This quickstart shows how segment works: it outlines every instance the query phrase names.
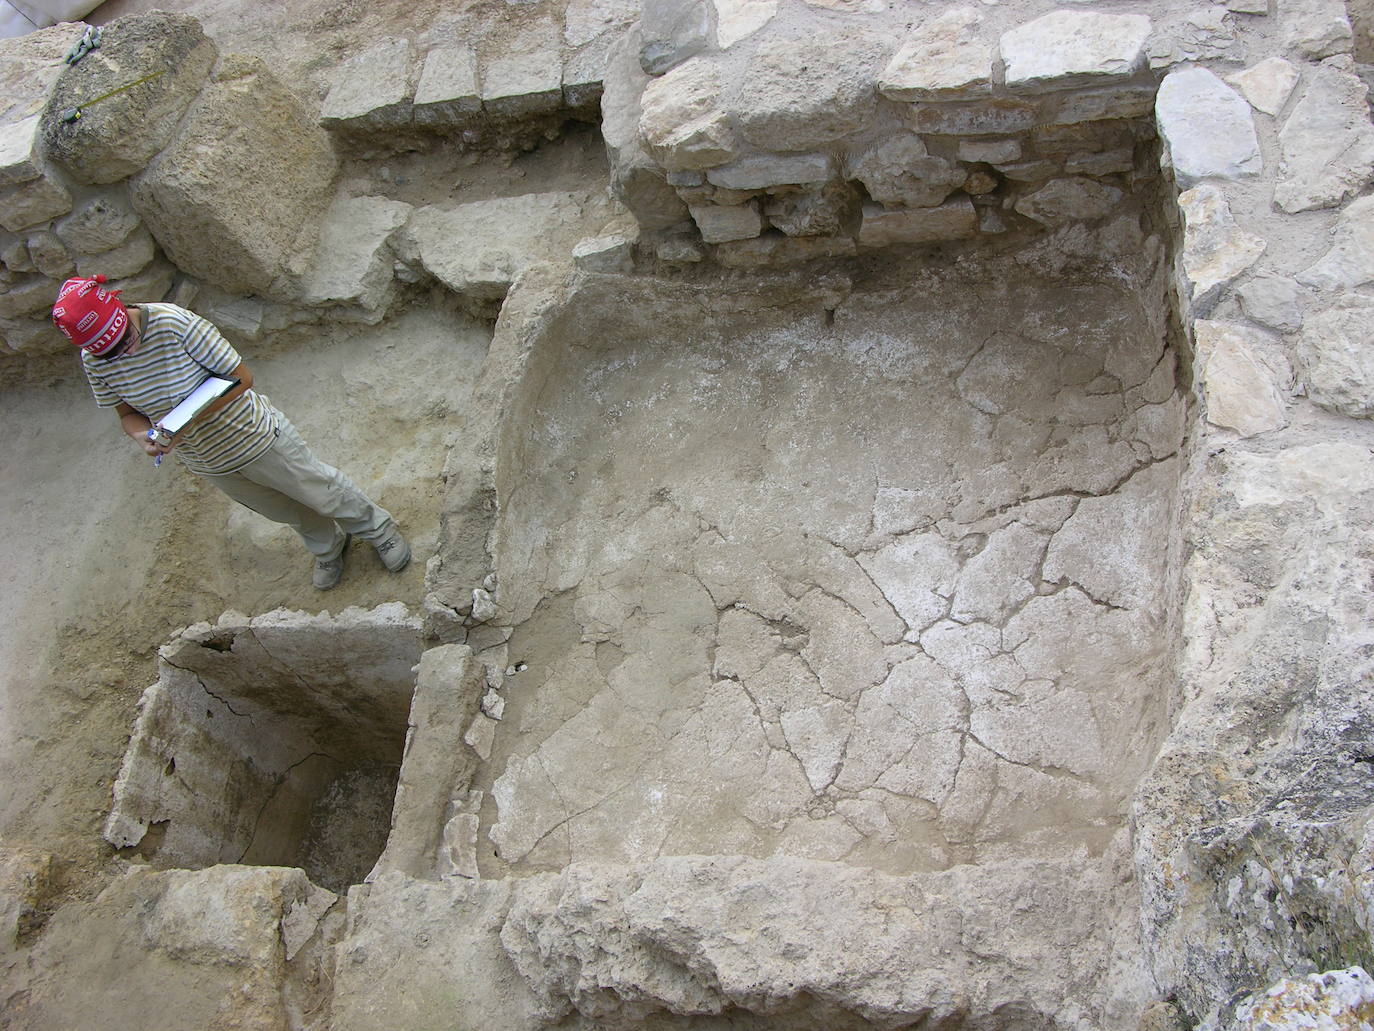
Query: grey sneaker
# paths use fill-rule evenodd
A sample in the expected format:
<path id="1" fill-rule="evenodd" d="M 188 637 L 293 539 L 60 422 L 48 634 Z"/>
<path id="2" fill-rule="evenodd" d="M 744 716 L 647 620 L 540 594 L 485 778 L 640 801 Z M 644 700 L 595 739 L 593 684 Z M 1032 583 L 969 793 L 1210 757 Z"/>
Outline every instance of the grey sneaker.
<path id="1" fill-rule="evenodd" d="M 336 586 L 340 580 L 344 569 L 345 557 L 351 538 L 351 534 L 346 534 L 345 541 L 337 557 L 330 559 L 316 558 L 312 578 L 313 586 L 319 590 L 328 590 Z"/>
<path id="2" fill-rule="evenodd" d="M 373 543 L 379 557 L 388 570 L 394 573 L 403 570 L 407 565 L 411 557 L 410 547 L 399 530 L 394 527 L 387 535 Z"/>

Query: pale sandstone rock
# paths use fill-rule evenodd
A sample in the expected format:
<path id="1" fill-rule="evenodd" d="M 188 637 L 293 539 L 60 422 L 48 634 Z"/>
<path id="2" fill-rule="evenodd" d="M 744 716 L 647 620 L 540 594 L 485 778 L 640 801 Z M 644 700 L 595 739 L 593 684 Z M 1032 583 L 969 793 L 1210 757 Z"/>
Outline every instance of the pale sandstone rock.
<path id="1" fill-rule="evenodd" d="M 1274 376 L 1257 355 L 1258 345 L 1255 331 L 1239 324 L 1199 320 L 1193 324 L 1202 366 L 1202 380 L 1207 420 L 1214 425 L 1229 429 L 1244 438 L 1280 428 L 1287 424 L 1286 407 Z"/>
<path id="2" fill-rule="evenodd" d="M 1277 0 L 1278 13 L 1285 44 L 1303 57 L 1318 60 L 1340 54 L 1350 54 L 1353 46 L 1353 35 L 1345 5 L 1337 0 Z"/>
<path id="3" fill-rule="evenodd" d="M 481 110 L 482 100 L 478 79 L 476 54 L 471 47 L 437 47 L 427 52 L 413 100 L 415 120 L 422 124 L 446 124 L 473 117 Z"/>
<path id="4" fill-rule="evenodd" d="M 716 11 L 716 32 L 718 45 L 722 50 L 726 50 L 763 28 L 774 18 L 778 9 L 778 0 L 713 0 Z"/>
<path id="5" fill-rule="evenodd" d="M 1151 87 L 1125 86 L 1115 89 L 1102 89 L 1071 92 L 1058 99 L 1043 118 L 1046 125 L 1074 125 L 1080 123 L 1140 117 L 1149 113 L 1154 108 L 1155 92 Z"/>
<path id="6" fill-rule="evenodd" d="M 1120 172 L 1130 172 L 1135 166 L 1133 149 L 1124 148 L 1104 152 L 1073 155 L 1064 161 L 1064 171 L 1072 175 L 1102 176 Z"/>
<path id="7" fill-rule="evenodd" d="M 463 740 L 481 760 L 485 761 L 489 759 L 493 745 L 498 722 L 479 712 L 473 719 L 464 735 Z"/>
<path id="8" fill-rule="evenodd" d="M 1045 225 L 1058 226 L 1070 221 L 1099 218 L 1113 212 L 1123 197 L 1122 191 L 1112 186 L 1082 177 L 1054 179 L 1035 192 L 1019 199 L 1014 206 L 1016 211 Z"/>
<path id="9" fill-rule="evenodd" d="M 977 232 L 978 222 L 977 214 L 969 197 L 957 197 L 937 206 L 908 209 L 892 209 L 869 203 L 864 204 L 858 242 L 861 247 L 877 248 L 900 243 L 925 243 L 970 237 Z"/>
<path id="10" fill-rule="evenodd" d="M 414 56 L 409 40 L 389 36 L 378 41 L 367 50 L 343 62 L 335 72 L 332 85 L 321 107 L 320 122 L 327 127 L 360 130 L 386 130 L 409 123 L 412 113 L 412 97 L 415 89 Z"/>
<path id="11" fill-rule="evenodd" d="M 1370 123 L 1366 100 L 1368 90 L 1355 74 L 1349 58 L 1333 58 L 1323 62 L 1312 75 L 1279 135 L 1281 158 L 1274 194 L 1275 205 L 1289 213 L 1333 206 L 1362 189 L 1374 176 L 1374 127 Z"/>
<path id="12" fill-rule="evenodd" d="M 1176 178 L 1184 186 L 1208 177 L 1231 178 L 1259 174 L 1263 164 L 1250 107 L 1242 97 L 1211 72 L 1203 68 L 1189 68 L 1169 73 L 1161 84 L 1156 104 L 1156 116 L 1160 132 L 1166 143 Z"/>
<path id="13" fill-rule="evenodd" d="M 1242 309 L 1248 317 L 1264 326 L 1282 333 L 1296 332 L 1302 327 L 1304 315 L 1300 289 L 1294 281 L 1285 277 L 1260 275 L 1253 278 L 1237 289 L 1237 296 Z M 1370 276 L 1374 279 L 1374 269 Z"/>
<path id="14" fill-rule="evenodd" d="M 985 41 L 980 34 L 981 17 L 974 7 L 959 7 L 942 13 L 919 26 L 904 42 L 878 78 L 879 91 L 891 100 L 964 99 L 985 95 L 991 91 L 991 72 L 995 51 L 990 41 Z"/>
<path id="15" fill-rule="evenodd" d="M 45 277 L 28 277 L 10 285 L 4 292 L 0 292 L 0 317 L 9 318 L 34 314 L 50 308 L 55 300 L 57 288 L 60 284 Z"/>
<path id="16" fill-rule="evenodd" d="M 823 183 L 830 179 L 834 172 L 833 160 L 826 154 L 806 154 L 802 155 L 755 155 L 709 169 L 706 173 L 705 179 L 716 186 L 737 190 L 753 190 L 778 186 Z"/>
<path id="17" fill-rule="evenodd" d="M 640 99 L 642 111 L 639 121 L 639 131 L 646 144 L 669 171 L 703 169 L 729 162 L 737 156 L 738 151 L 728 115 L 720 106 L 721 78 L 717 62 L 704 58 L 693 58 L 648 83 Z"/>
<path id="18" fill-rule="evenodd" d="M 742 204 L 726 206 L 716 205 L 690 205 L 689 210 L 700 231 L 704 242 L 715 243 L 746 239 L 758 236 L 763 228 L 762 217 L 756 204 L 751 201 Z"/>
<path id="19" fill-rule="evenodd" d="M 71 193 L 57 180 L 46 175 L 32 181 L 0 189 L 0 227 L 12 231 L 23 230 L 66 214 L 71 211 L 73 202 Z"/>
<path id="20" fill-rule="evenodd" d="M 282 277 L 296 273 L 313 248 L 329 196 L 337 161 L 328 137 L 298 100 L 257 59 L 227 58 L 187 113 L 180 136 L 131 182 L 132 202 L 166 255 L 182 269 L 231 292 L 266 295 Z"/>
<path id="21" fill-rule="evenodd" d="M 638 62 L 644 73 L 653 76 L 661 75 L 704 50 L 710 42 L 710 9 L 706 0 L 660 0 L 643 6 L 640 22 L 641 37 L 637 47 Z"/>
<path id="22" fill-rule="evenodd" d="M 564 104 L 571 112 L 599 112 L 600 101 L 604 91 L 604 81 L 612 53 L 623 38 L 623 34 L 608 33 L 570 55 L 564 60 L 561 80 Z"/>
<path id="23" fill-rule="evenodd" d="M 71 214 L 55 223 L 54 230 L 61 240 L 74 252 L 91 255 L 110 250 L 122 244 L 139 225 L 140 219 L 131 207 L 125 189 L 119 188 L 98 194 L 78 204 Z"/>
<path id="24" fill-rule="evenodd" d="M 1297 275 L 1297 280 L 1305 285 L 1323 290 L 1342 289 L 1348 290 L 1374 281 L 1374 198 L 1364 197 L 1352 202 L 1342 211 L 1335 231 L 1332 247 L 1319 259 Z"/>
<path id="25" fill-rule="evenodd" d="M 477 845 L 479 826 L 478 815 L 470 813 L 459 813 L 450 819 L 444 826 L 442 845 L 445 862 L 441 876 L 475 879 L 479 876 L 477 857 Z"/>
<path id="26" fill-rule="evenodd" d="M 410 205 L 380 197 L 338 197 L 325 213 L 314 261 L 304 280 L 303 301 L 310 305 L 345 304 L 358 306 L 369 321 L 380 319 L 394 294 L 393 255 L 388 243 L 393 234 L 405 223 L 412 209 Z"/>
<path id="27" fill-rule="evenodd" d="M 53 88 L 44 112 L 43 135 L 47 156 L 83 183 L 111 183 L 132 176 L 179 136 L 182 116 L 207 82 L 218 52 L 193 17 L 157 12 L 122 19 L 106 27 L 100 47 L 64 72 Z M 61 112 L 148 75 L 162 72 L 157 77 L 84 109 L 78 122 L 62 122 Z"/>
<path id="28" fill-rule="evenodd" d="M 1241 72 L 1228 76 L 1227 81 L 1237 87 L 1254 108 L 1272 116 L 1277 116 L 1291 95 L 1299 79 L 1299 73 L 1291 63 L 1275 55 Z"/>
<path id="29" fill-rule="evenodd" d="M 1143 15 L 1119 15 L 1061 9 L 1003 34 L 1000 41 L 1000 53 L 1006 65 L 1005 81 L 1009 89 L 1032 92 L 1068 85 L 1081 85 L 1108 78 L 1132 75 L 1144 65 L 1144 44 L 1151 31 L 1150 20 Z"/>
<path id="30" fill-rule="evenodd" d="M 1325 410 L 1355 418 L 1370 418 L 1374 414 L 1374 303 L 1360 295 L 1341 298 L 1339 306 L 1307 317 L 1301 334 L 1297 355 L 1297 363 L 1311 399 Z"/>
<path id="31" fill-rule="evenodd" d="M 144 229 L 139 229 L 124 243 L 117 247 L 93 256 L 80 256 L 76 263 L 77 273 L 82 276 L 90 276 L 101 273 L 111 280 L 121 280 L 137 275 L 152 262 L 156 254 L 156 245 L 151 235 Z"/>
<path id="32" fill-rule="evenodd" d="M 922 139 L 915 134 L 900 134 L 892 137 L 852 158 L 849 163 L 850 175 L 862 182 L 873 200 L 883 205 L 919 208 L 937 206 L 963 184 L 966 174 L 962 168 L 941 158 L 929 155 Z"/>
<path id="33" fill-rule="evenodd" d="M 41 116 L 36 114 L 27 118 L 0 125 L 0 184 L 10 185 L 35 179 L 42 174 L 42 159 L 39 152 L 41 139 L 40 128 Z"/>
<path id="34" fill-rule="evenodd" d="M 745 65 L 736 96 L 731 105 L 743 137 L 762 149 L 784 151 L 807 151 L 834 143 L 859 128 L 876 105 L 872 65 L 877 61 L 877 45 L 858 35 L 846 47 L 835 47 L 820 33 L 800 38 L 769 36 L 761 40 Z"/>
<path id="35" fill-rule="evenodd" d="M 1222 189 L 1210 184 L 1203 184 L 1179 195 L 1178 203 L 1185 220 L 1184 246 L 1182 260 L 1194 309 L 1210 306 L 1222 289 L 1258 260 L 1268 246 L 1262 237 L 1242 230 L 1236 224 Z"/>

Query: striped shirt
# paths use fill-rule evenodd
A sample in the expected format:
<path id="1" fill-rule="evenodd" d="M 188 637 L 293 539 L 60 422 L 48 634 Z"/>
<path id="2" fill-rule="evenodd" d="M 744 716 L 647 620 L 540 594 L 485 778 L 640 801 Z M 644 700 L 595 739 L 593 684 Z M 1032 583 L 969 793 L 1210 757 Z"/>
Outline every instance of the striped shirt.
<path id="1" fill-rule="evenodd" d="M 210 374 L 225 375 L 241 364 L 242 358 L 210 322 L 185 309 L 169 304 L 141 304 L 147 320 L 136 352 L 108 360 L 82 353 L 82 365 L 99 407 L 111 407 L 123 402 L 156 423 L 182 401 Z M 212 475 L 234 472 L 263 454 L 274 443 L 276 426 L 274 410 L 266 398 L 250 389 L 214 414 L 199 420 L 184 430 L 173 452 L 193 472 Z"/>

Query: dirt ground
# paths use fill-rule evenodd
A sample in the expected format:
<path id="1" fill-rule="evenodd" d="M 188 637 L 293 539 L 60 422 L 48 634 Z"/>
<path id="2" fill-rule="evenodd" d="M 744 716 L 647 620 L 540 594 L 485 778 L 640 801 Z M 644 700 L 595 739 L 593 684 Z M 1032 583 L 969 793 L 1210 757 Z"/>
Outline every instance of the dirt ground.
<path id="1" fill-rule="evenodd" d="M 344 469 L 394 515 L 412 540 L 415 559 L 402 574 L 388 574 L 367 544 L 354 541 L 342 585 L 325 595 L 310 586 L 311 559 L 289 531 L 243 510 L 169 459 L 159 470 L 122 436 L 111 413 L 96 409 L 73 360 L 61 378 L 4 386 L 0 419 L 11 442 L 0 468 L 0 520 L 7 529 L 0 557 L 0 777 L 8 787 L 0 798 L 0 840 L 59 855 L 63 883 L 97 891 L 112 853 L 99 831 L 140 693 L 155 677 L 155 651 L 173 630 L 233 608 L 253 615 L 279 607 L 317 611 L 396 600 L 419 604 L 426 560 L 435 547 L 440 476 L 449 435 L 486 351 L 489 329 L 441 308 L 424 306 L 374 328 L 324 330 L 311 342 L 262 360 L 243 349 L 260 388 L 290 416 L 320 456 Z"/>

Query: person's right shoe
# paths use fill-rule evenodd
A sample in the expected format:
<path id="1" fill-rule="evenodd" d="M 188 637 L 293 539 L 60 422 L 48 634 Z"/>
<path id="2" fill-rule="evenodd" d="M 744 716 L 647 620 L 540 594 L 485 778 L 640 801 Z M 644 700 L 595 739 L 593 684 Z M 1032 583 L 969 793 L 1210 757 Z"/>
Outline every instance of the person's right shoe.
<path id="1" fill-rule="evenodd" d="M 403 570 L 410 561 L 411 553 L 410 546 L 397 528 L 393 527 L 387 535 L 373 543 L 379 557 L 388 570 L 394 573 Z"/>
<path id="2" fill-rule="evenodd" d="M 316 558 L 312 578 L 313 586 L 318 590 L 329 590 L 338 584 L 341 578 L 345 562 L 345 556 L 351 539 L 351 535 L 346 535 L 344 543 L 337 557 L 330 559 Z"/>

